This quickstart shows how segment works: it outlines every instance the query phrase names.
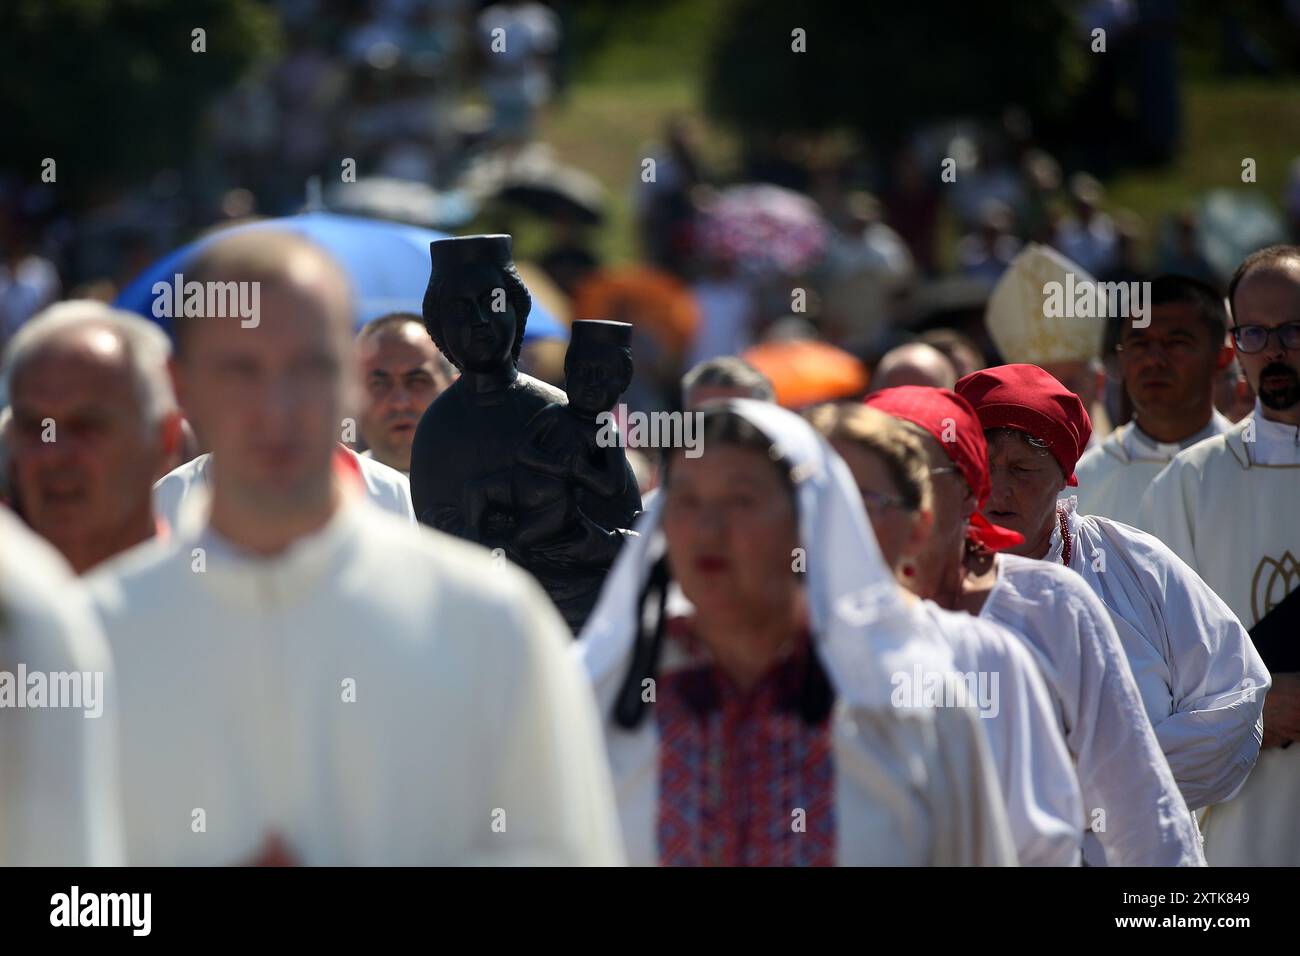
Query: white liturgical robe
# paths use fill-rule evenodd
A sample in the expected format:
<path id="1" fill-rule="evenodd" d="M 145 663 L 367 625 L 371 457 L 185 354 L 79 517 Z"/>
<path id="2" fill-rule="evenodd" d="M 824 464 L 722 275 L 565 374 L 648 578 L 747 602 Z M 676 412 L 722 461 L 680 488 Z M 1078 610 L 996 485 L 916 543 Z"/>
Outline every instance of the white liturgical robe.
<path id="1" fill-rule="evenodd" d="M 121 824 L 116 792 L 115 711 L 111 698 L 112 675 L 107 644 L 82 585 L 59 554 L 0 505 L 0 866 L 51 866 L 122 865 Z"/>
<path id="2" fill-rule="evenodd" d="M 372 449 L 367 449 L 359 453 L 359 458 L 366 459 L 375 460 Z M 409 480 L 409 469 L 395 469 L 401 474 Z"/>
<path id="3" fill-rule="evenodd" d="M 102 567 L 90 581 L 118 666 L 127 860 L 134 865 L 221 865 L 256 859 L 273 835 L 304 865 L 615 864 L 623 861 L 615 810 L 590 689 L 569 653 L 570 635 L 549 600 L 530 578 L 475 546 L 399 521 L 352 493 L 325 526 L 270 559 L 244 555 L 187 509 L 171 541 L 146 544 Z"/>
<path id="4" fill-rule="evenodd" d="M 1078 866 L 1082 849 L 1084 811 L 1078 781 L 1050 694 L 1033 656 L 1018 637 L 998 624 L 960 612 L 945 611 L 927 600 L 919 608 L 926 621 L 952 647 L 954 669 L 980 715 L 980 724 L 990 743 L 1020 864 L 1024 866 Z"/>
<path id="5" fill-rule="evenodd" d="M 369 457 L 339 446 L 338 455 L 355 464 L 367 498 L 376 506 L 412 524 L 416 522 L 407 475 Z M 187 498 L 196 491 L 210 489 L 209 453 L 205 453 L 174 469 L 155 483 L 153 495 L 155 514 L 173 528 L 177 526 Z"/>
<path id="6" fill-rule="evenodd" d="M 1300 583 L 1300 431 L 1264 418 L 1258 401 L 1255 411 L 1228 432 L 1182 452 L 1153 483 L 1142 501 L 1142 520 L 1215 591 L 1247 627 L 1253 628 Z M 1254 770 L 1236 798 L 1211 809 L 1203 820 L 1207 858 L 1212 865 L 1300 865 L 1300 745 L 1262 750 Z"/>
<path id="7" fill-rule="evenodd" d="M 1074 492 L 1080 514 L 1104 516 L 1136 527 L 1143 527 L 1138 513 L 1142 496 L 1151 482 L 1179 452 L 1203 440 L 1227 431 L 1234 423 L 1215 410 L 1206 427 L 1178 443 L 1160 443 L 1149 437 L 1132 421 L 1121 426 L 1081 457 L 1075 469 L 1078 485 Z"/>
<path id="8" fill-rule="evenodd" d="M 1103 603 L 1076 574 L 1062 566 L 1001 553 L 996 560 L 997 581 L 987 596 L 980 616 L 998 622 L 1022 637 L 1035 654 L 1056 705 L 1056 714 L 1075 765 L 1084 800 L 1085 822 L 1084 860 L 1090 865 L 1141 866 L 1203 865 L 1199 835 L 1193 816 L 1183 800 L 1147 716 L 1116 630 Z"/>
<path id="9" fill-rule="evenodd" d="M 1057 502 L 1066 515 L 1071 547 L 1069 567 L 1080 574 L 1109 610 L 1150 721 L 1187 805 L 1195 811 L 1226 798 L 1238 789 L 1254 766 L 1262 736 L 1263 693 L 1270 679 L 1240 621 L 1194 571 L 1152 535 L 1105 517 L 1079 515 L 1073 497 Z M 1059 524 L 1054 529 L 1046 561 L 1062 563 L 1064 541 Z"/>

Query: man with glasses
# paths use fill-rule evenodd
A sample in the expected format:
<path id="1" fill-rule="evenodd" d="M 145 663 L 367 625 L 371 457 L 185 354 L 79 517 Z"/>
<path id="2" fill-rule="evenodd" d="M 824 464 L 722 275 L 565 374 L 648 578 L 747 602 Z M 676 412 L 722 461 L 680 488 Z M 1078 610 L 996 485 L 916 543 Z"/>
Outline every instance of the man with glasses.
<path id="1" fill-rule="evenodd" d="M 1300 246 L 1272 246 L 1248 256 L 1238 268 L 1228 289 L 1239 360 L 1258 398 L 1253 413 L 1226 432 L 1179 453 L 1152 483 L 1142 499 L 1139 520 L 1199 573 L 1243 622 L 1273 678 L 1263 709 L 1263 738 L 1258 763 L 1240 791 L 1231 800 L 1211 808 L 1203 822 L 1208 860 L 1215 865 L 1300 865 L 1300 748 L 1290 745 L 1300 737 L 1300 562 L 1300 340 Z"/>
<path id="2" fill-rule="evenodd" d="M 1132 318 L 1123 318 L 1117 355 L 1124 386 L 1135 407 L 1134 420 L 1114 430 L 1101 444 L 1092 446 L 1076 465 L 1078 512 L 1108 517 L 1140 528 L 1138 510 L 1142 494 L 1155 476 L 1183 449 L 1232 428 L 1232 421 L 1215 411 L 1214 394 L 1219 375 L 1233 361 L 1233 348 L 1227 340 L 1227 315 L 1221 295 L 1199 280 L 1167 274 L 1151 282 L 1149 323 L 1135 325 Z"/>

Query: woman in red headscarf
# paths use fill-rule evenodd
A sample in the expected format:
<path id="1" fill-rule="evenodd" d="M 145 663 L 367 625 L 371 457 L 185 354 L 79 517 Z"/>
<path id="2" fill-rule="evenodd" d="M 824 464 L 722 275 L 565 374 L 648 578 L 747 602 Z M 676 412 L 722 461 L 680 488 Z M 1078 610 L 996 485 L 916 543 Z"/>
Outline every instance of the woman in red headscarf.
<path id="1" fill-rule="evenodd" d="M 940 606 L 962 609 L 1005 626 L 1022 638 L 1043 665 L 1059 723 L 1075 765 L 1087 811 L 1084 859 L 1090 865 L 1195 865 L 1201 862 L 1196 829 L 1140 704 L 1139 694 L 1118 636 L 1101 601 L 1069 570 L 998 551 L 1024 543 L 1021 534 L 990 524 L 979 512 L 991 491 L 984 434 L 973 408 L 963 399 L 949 390 L 911 386 L 883 390 L 869 397 L 866 404 L 910 426 L 927 452 L 930 471 L 935 473 L 935 531 L 916 580 Z"/>
<path id="2" fill-rule="evenodd" d="M 1040 866 L 1070 865 L 1079 863 L 1082 839 L 1083 802 L 1070 757 L 1056 719 L 1051 695 L 1028 648 L 1005 627 L 910 596 L 920 615 L 950 645 L 959 671 L 976 679 L 975 687 L 991 687 L 981 722 L 997 764 L 1020 864 Z M 883 413 L 857 404 L 819 407 L 809 417 L 849 466 L 861 493 L 884 558 L 904 587 L 914 588 L 921 554 L 927 549 L 931 517 L 930 468 L 919 439 L 900 422 Z"/>
<path id="3" fill-rule="evenodd" d="M 1256 761 L 1261 739 L 1261 712 L 1270 677 L 1240 622 L 1204 582 L 1157 538 L 1105 517 L 1078 515 L 1074 498 L 1059 499 L 1060 492 L 1077 483 L 1073 469 L 1092 434 L 1088 416 L 1078 398 L 1044 370 L 1032 365 L 1007 365 L 975 372 L 957 382 L 956 393 L 971 404 L 988 439 L 992 490 L 983 515 L 1021 533 L 1025 539 L 1012 552 L 1071 569 L 1082 577 L 1109 612 L 1160 745 L 1188 806 L 1197 810 L 1228 798 L 1240 787 Z"/>

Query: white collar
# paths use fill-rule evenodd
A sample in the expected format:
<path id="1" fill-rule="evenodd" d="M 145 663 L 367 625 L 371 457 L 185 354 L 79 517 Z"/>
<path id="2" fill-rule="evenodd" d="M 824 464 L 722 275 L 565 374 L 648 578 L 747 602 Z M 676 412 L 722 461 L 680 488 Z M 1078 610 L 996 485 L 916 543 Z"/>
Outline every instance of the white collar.
<path id="1" fill-rule="evenodd" d="M 1169 443 L 1157 441 L 1143 431 L 1135 419 L 1125 430 L 1121 438 L 1121 446 L 1131 461 L 1170 461 L 1183 447 L 1181 443 Z"/>
<path id="2" fill-rule="evenodd" d="M 1208 423 L 1199 431 L 1177 442 L 1166 443 L 1155 440 L 1141 429 L 1140 424 L 1136 418 L 1124 429 L 1120 440 L 1122 448 L 1131 461 L 1155 461 L 1166 462 L 1171 461 L 1181 451 L 1205 439 L 1225 432 L 1232 427 L 1232 422 L 1214 409 Z"/>
<path id="3" fill-rule="evenodd" d="M 365 520 L 364 511 L 370 507 L 361 496 L 344 494 L 336 511 L 322 527 L 295 540 L 282 553 L 269 557 L 249 554 L 207 524 L 207 490 L 196 496 L 198 509 L 187 504 L 177 542 L 181 559 L 189 561 L 197 576 L 224 600 L 248 609 L 262 610 L 297 603 L 324 577 L 340 566 L 350 552 Z"/>
<path id="4" fill-rule="evenodd" d="M 1255 424 L 1255 460 L 1265 463 L 1274 463 L 1273 459 L 1281 458 L 1289 460 L 1295 458 L 1300 447 L 1300 427 L 1271 420 L 1265 417 L 1262 404 L 1257 397 L 1254 410 L 1252 414 Z"/>
<path id="5" fill-rule="evenodd" d="M 358 458 L 374 461 L 380 464 L 387 464 L 374 457 L 373 449 L 367 449 L 358 453 L 354 452 Z M 409 479 L 410 475 L 409 469 L 401 469 L 394 466 L 387 466 L 403 475 Z M 369 484 L 369 480 L 367 477 L 367 484 Z"/>

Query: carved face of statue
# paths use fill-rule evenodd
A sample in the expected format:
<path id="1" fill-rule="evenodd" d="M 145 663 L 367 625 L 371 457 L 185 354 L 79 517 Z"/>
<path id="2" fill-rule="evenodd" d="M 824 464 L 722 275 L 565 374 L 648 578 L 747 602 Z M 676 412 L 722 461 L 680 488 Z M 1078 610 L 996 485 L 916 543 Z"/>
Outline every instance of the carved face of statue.
<path id="1" fill-rule="evenodd" d="M 610 410 L 630 383 L 627 354 L 619 348 L 584 348 L 567 355 L 565 366 L 565 387 L 570 406 L 582 415 L 594 417 L 601 412 Z"/>
<path id="2" fill-rule="evenodd" d="M 474 263 L 458 269 L 445 280 L 439 290 L 439 318 L 448 351 L 464 369 L 483 372 L 494 371 L 510 361 L 516 333 L 516 312 L 508 294 L 504 277 L 498 269 L 486 263 Z"/>

